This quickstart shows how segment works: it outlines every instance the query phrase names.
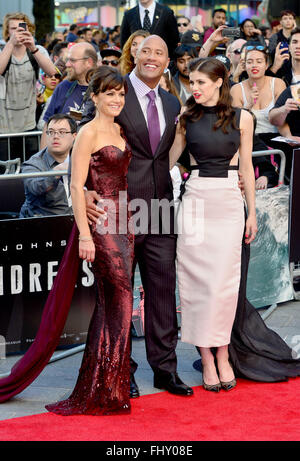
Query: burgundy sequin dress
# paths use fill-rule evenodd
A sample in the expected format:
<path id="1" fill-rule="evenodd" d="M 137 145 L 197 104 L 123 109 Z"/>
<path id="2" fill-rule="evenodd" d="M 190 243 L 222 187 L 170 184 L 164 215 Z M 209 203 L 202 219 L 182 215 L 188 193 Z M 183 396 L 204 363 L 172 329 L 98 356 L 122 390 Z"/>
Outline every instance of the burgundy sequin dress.
<path id="1" fill-rule="evenodd" d="M 126 144 L 124 152 L 115 146 L 107 146 L 92 154 L 86 186 L 90 190 L 96 190 L 103 200 L 103 204 L 107 212 L 107 220 L 101 224 L 92 224 L 92 234 L 96 249 L 96 255 L 93 267 L 96 284 L 96 306 L 91 320 L 84 354 L 76 385 L 69 399 L 45 406 L 47 410 L 62 415 L 87 414 L 94 415 L 103 415 L 125 413 L 130 413 L 130 367 L 129 363 L 130 353 L 130 332 L 132 309 L 132 286 L 131 281 L 134 250 L 134 238 L 132 234 L 123 230 L 128 227 L 129 217 L 127 203 L 127 170 L 131 156 L 131 152 Z M 105 227 L 109 226 L 109 231 L 105 234 Z"/>

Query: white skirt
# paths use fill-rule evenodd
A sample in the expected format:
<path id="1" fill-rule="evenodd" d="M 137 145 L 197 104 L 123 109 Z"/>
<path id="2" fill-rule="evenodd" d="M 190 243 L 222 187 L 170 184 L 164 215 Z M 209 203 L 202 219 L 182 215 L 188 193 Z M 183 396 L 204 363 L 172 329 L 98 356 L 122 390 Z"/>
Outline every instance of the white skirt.
<path id="1" fill-rule="evenodd" d="M 178 282 L 181 310 L 181 340 L 202 347 L 217 347 L 229 344 L 236 311 L 240 281 L 241 267 L 241 249 L 245 220 L 243 199 L 238 184 L 238 174 L 236 170 L 228 170 L 228 178 L 198 177 L 198 171 L 194 170 L 186 183 L 186 190 L 178 210 L 177 219 L 178 234 L 177 249 Z"/>

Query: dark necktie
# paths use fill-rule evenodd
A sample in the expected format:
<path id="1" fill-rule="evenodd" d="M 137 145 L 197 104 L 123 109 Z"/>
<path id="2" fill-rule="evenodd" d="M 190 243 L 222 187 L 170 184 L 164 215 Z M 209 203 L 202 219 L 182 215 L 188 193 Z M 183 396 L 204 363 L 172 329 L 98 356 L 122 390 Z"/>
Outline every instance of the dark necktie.
<path id="1" fill-rule="evenodd" d="M 147 9 L 145 9 L 145 13 L 143 25 L 143 29 L 149 31 L 150 31 L 151 25 L 149 14 L 149 10 Z"/>
<path id="2" fill-rule="evenodd" d="M 158 112 L 155 101 L 156 94 L 152 89 L 147 95 L 149 102 L 147 108 L 147 113 L 148 129 L 150 142 L 153 156 L 155 153 L 158 145 L 160 141 L 160 128 L 159 121 Z"/>

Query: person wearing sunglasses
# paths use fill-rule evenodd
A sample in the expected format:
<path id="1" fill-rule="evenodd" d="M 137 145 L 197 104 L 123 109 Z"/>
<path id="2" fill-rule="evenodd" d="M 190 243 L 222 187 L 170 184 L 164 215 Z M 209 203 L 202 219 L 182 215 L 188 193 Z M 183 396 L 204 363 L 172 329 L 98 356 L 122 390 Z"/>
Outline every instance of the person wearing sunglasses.
<path id="1" fill-rule="evenodd" d="M 37 128 L 43 131 L 44 123 L 43 117 L 48 107 L 51 100 L 51 97 L 56 87 L 62 80 L 62 75 L 58 72 L 51 77 L 46 74 L 40 69 L 39 82 L 41 88 L 37 87 L 37 107 L 36 112 Z"/>
<path id="2" fill-rule="evenodd" d="M 120 49 L 116 46 L 112 46 L 101 51 L 102 63 L 102 65 L 107 65 L 118 69 L 119 70 L 120 63 L 120 59 L 122 54 Z"/>
<path id="3" fill-rule="evenodd" d="M 178 16 L 177 19 L 177 23 L 179 35 L 181 37 L 184 33 L 190 29 L 190 19 L 184 16 Z"/>
<path id="4" fill-rule="evenodd" d="M 229 44 L 226 50 L 226 56 L 230 59 L 231 65 L 231 74 L 230 79 L 231 81 L 236 83 L 239 81 L 239 77 L 245 69 L 244 66 L 244 61 L 245 60 L 241 59 L 242 53 L 242 48 L 245 43 L 247 43 L 246 40 L 242 39 L 238 39 L 233 41 L 233 42 Z"/>

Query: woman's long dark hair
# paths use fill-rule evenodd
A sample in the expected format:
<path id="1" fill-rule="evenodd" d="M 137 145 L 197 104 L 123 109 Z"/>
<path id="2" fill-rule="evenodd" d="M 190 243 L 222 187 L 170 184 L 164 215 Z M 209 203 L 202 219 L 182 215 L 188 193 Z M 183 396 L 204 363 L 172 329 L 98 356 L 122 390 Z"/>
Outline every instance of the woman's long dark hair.
<path id="1" fill-rule="evenodd" d="M 232 102 L 229 83 L 228 72 L 223 63 L 216 59 L 211 57 L 207 58 L 198 58 L 190 62 L 189 67 L 189 72 L 198 71 L 204 74 L 213 81 L 216 82 L 220 77 L 223 81 L 220 91 L 220 96 L 216 106 L 217 120 L 213 128 L 215 130 L 221 128 L 224 133 L 228 133 L 227 127 L 231 125 L 234 129 L 238 129 L 236 124 L 235 111 L 231 104 Z M 192 95 L 186 102 L 187 109 L 180 118 L 181 125 L 185 128 L 187 120 L 194 122 L 199 120 L 202 116 L 204 112 L 202 105 L 197 103 Z"/>

